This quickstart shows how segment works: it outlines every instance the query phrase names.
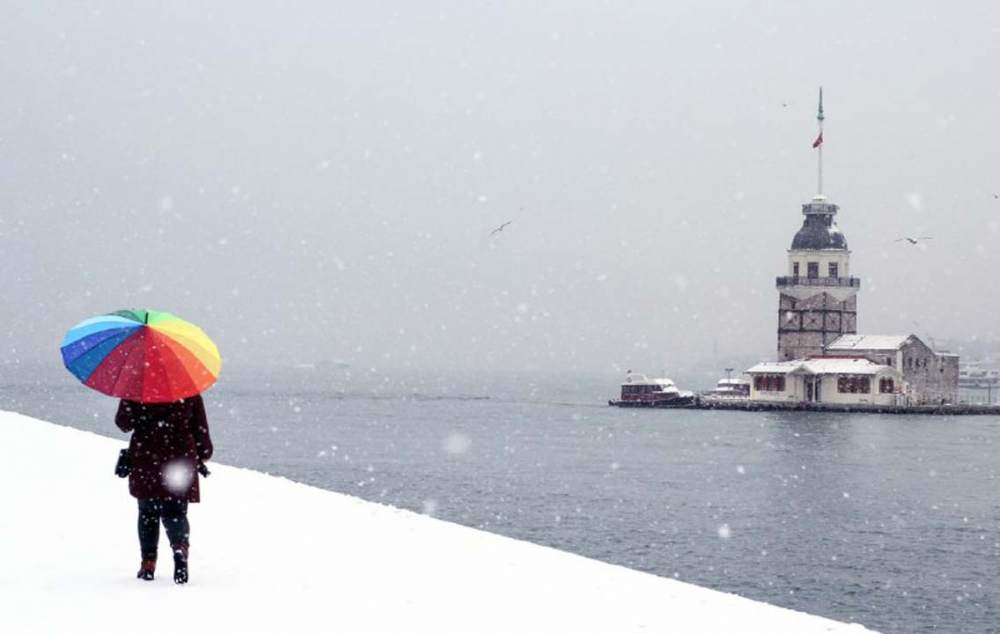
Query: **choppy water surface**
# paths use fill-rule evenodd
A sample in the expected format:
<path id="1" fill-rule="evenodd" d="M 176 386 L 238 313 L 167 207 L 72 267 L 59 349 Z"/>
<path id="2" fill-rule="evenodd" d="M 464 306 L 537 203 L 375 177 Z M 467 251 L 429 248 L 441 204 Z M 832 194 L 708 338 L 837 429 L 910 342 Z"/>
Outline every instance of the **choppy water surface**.
<path id="1" fill-rule="evenodd" d="M 614 379 L 533 374 L 386 374 L 333 368 L 251 372 L 228 368 L 223 380 L 206 395 L 218 461 L 259 470 L 629 567 L 888 632 L 1000 632 L 1000 590 L 995 579 L 1000 562 L 1000 418 L 626 410 L 606 407 L 617 388 Z M 121 438 L 111 421 L 116 402 L 78 386 L 68 374 L 34 381 L 21 370 L 0 383 L 0 407 Z M 211 503 L 210 481 L 203 496 Z"/>

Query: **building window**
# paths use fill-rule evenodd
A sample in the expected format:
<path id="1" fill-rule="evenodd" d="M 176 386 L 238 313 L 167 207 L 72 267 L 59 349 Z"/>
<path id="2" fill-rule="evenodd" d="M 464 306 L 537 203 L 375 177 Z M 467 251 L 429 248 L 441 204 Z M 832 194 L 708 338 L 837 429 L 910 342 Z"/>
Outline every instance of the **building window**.
<path id="1" fill-rule="evenodd" d="M 819 277 L 819 262 L 808 262 L 807 265 L 807 277 L 811 279 L 815 279 Z"/>
<path id="2" fill-rule="evenodd" d="M 843 393 L 859 393 L 866 394 L 870 393 L 870 377 L 848 376 L 840 376 L 838 379 L 838 392 Z"/>
<path id="3" fill-rule="evenodd" d="M 879 393 L 884 394 L 890 394 L 894 392 L 894 383 L 893 379 L 884 378 L 879 380 Z"/>
<path id="4" fill-rule="evenodd" d="M 828 277 L 834 278 L 838 278 L 838 263 L 834 262 L 828 263 Z"/>
<path id="5" fill-rule="evenodd" d="M 785 377 L 782 375 L 758 375 L 754 377 L 754 386 L 757 391 L 768 391 L 785 392 Z"/>
<path id="6" fill-rule="evenodd" d="M 799 277 L 799 263 L 795 262 L 797 263 L 793 263 L 793 277 Z"/>

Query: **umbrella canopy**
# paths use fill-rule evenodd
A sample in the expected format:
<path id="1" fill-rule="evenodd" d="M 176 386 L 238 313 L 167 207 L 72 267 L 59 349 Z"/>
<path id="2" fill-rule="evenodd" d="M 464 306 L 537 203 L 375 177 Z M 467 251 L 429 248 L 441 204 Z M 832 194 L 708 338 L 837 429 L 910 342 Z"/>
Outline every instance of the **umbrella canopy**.
<path id="1" fill-rule="evenodd" d="M 221 368 L 221 361 L 217 347 L 200 328 L 169 313 L 144 310 L 122 310 L 83 321 L 68 332 L 62 344 L 61 351 L 66 368 L 86 385 L 107 395 L 146 403 L 171 402 L 199 394 L 215 382 Z"/>

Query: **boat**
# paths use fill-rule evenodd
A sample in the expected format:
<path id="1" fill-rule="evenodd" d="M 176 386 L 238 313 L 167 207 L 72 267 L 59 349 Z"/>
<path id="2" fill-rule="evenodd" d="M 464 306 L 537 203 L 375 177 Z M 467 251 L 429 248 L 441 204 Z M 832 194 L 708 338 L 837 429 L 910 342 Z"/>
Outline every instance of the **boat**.
<path id="1" fill-rule="evenodd" d="M 706 397 L 722 399 L 749 399 L 750 393 L 750 381 L 743 379 L 727 377 L 718 381 L 714 389 L 702 395 Z"/>
<path id="2" fill-rule="evenodd" d="M 979 362 L 960 363 L 958 378 L 958 399 L 960 403 L 978 405 L 991 405 L 997 402 L 1000 391 L 1000 370 L 983 368 Z"/>
<path id="3" fill-rule="evenodd" d="M 620 400 L 609 400 L 608 405 L 622 407 L 678 407 L 692 405 L 696 399 L 693 391 L 679 390 L 673 381 L 668 378 L 649 378 L 643 374 L 633 374 L 630 370 L 621 386 Z"/>

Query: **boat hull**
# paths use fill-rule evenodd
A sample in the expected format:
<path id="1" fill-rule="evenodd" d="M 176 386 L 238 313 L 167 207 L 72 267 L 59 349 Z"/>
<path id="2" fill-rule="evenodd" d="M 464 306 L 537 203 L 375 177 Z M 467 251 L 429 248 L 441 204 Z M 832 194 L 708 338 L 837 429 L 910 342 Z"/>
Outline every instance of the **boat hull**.
<path id="1" fill-rule="evenodd" d="M 617 399 L 608 401 L 609 406 L 632 408 L 665 408 L 688 407 L 695 403 L 695 396 L 678 396 L 670 399 L 650 400 L 625 400 Z"/>

